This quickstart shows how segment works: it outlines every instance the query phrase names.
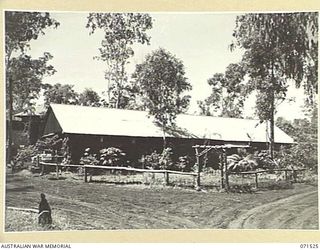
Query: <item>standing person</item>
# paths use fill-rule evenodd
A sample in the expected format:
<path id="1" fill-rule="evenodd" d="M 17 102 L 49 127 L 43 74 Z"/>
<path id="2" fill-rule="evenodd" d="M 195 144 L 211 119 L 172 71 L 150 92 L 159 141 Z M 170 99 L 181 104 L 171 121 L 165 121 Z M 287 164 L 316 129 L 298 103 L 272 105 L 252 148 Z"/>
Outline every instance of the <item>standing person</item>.
<path id="1" fill-rule="evenodd" d="M 39 204 L 39 214 L 38 223 L 44 226 L 44 225 L 48 224 L 52 224 L 51 209 L 49 204 L 45 197 L 45 194 L 41 193 L 40 198 L 41 196 L 41 200 Z"/>

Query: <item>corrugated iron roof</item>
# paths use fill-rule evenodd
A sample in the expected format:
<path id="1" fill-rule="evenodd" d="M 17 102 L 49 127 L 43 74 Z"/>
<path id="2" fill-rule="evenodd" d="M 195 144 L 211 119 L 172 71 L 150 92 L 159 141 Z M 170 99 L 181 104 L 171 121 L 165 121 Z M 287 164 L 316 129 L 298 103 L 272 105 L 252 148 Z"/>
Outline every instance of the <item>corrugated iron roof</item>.
<path id="1" fill-rule="evenodd" d="M 138 137 L 162 137 L 163 135 L 161 127 L 157 126 L 154 122 L 153 118 L 148 116 L 148 113 L 144 111 L 139 111 L 94 107 L 81 106 L 57 104 L 51 104 L 51 108 L 62 129 L 62 133 L 100 135 L 131 136 Z M 206 116 L 199 116 L 193 115 L 181 114 L 177 116 L 176 122 L 177 128 L 167 132 L 166 137 L 195 138 L 218 140 L 246 142 L 248 141 L 259 142 L 266 142 L 266 124 L 255 120 Z M 275 143 L 294 143 L 293 139 L 277 127 L 275 127 Z"/>

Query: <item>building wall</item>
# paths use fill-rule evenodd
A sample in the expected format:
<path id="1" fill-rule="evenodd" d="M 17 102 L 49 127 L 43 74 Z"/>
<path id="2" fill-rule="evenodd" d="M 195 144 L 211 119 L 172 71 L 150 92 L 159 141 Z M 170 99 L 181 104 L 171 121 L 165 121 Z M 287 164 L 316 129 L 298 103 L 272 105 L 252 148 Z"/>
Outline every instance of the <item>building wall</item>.
<path id="1" fill-rule="evenodd" d="M 130 161 L 130 166 L 137 167 L 141 167 L 141 163 L 139 161 L 143 155 L 151 154 L 154 151 L 161 153 L 163 149 L 163 138 L 157 138 L 134 137 L 116 136 L 105 136 L 89 135 L 67 134 L 69 141 L 70 152 L 74 163 L 78 163 L 86 148 L 90 148 L 92 153 L 97 153 L 103 148 L 114 147 L 122 149 L 126 154 L 126 160 Z M 167 139 L 167 147 L 171 147 L 173 151 L 173 160 L 176 162 L 180 156 L 184 156 L 188 155 L 191 159 L 191 163 L 195 164 L 195 152 L 192 146 L 199 144 L 204 144 L 214 145 L 223 144 L 223 141 L 218 141 L 198 139 L 168 138 Z M 214 168 L 218 168 L 219 158 L 219 153 L 212 151 L 208 155 L 208 165 Z M 235 149 L 234 152 L 229 153 L 237 153 Z"/>
<path id="2" fill-rule="evenodd" d="M 53 133 L 61 133 L 62 131 L 62 129 L 57 120 L 53 112 L 52 111 L 47 113 L 48 115 L 45 119 L 45 124 L 42 135 L 47 135 Z"/>

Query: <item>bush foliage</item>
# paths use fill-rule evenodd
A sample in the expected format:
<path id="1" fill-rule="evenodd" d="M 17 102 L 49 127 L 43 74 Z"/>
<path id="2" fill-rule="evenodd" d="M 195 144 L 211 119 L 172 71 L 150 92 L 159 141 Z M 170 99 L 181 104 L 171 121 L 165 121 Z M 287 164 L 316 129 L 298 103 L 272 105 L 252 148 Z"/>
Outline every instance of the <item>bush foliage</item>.
<path id="1" fill-rule="evenodd" d="M 310 120 L 306 118 L 302 119 L 296 119 L 292 122 L 284 119 L 285 118 L 278 118 L 276 125 L 279 127 L 294 139 L 296 143 L 290 147 L 283 147 L 278 153 L 278 157 L 282 165 L 289 168 L 305 168 L 317 173 L 318 159 L 318 155 L 317 151 L 318 139 L 317 135 L 318 131 L 318 127 L 317 122 L 318 118 L 316 105 L 309 113 Z"/>

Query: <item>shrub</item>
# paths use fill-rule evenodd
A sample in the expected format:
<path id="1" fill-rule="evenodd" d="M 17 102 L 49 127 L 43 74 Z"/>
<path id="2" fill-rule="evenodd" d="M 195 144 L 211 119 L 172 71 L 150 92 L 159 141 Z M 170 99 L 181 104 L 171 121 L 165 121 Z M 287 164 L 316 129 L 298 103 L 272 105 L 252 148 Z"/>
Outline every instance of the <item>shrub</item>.
<path id="1" fill-rule="evenodd" d="M 145 155 L 144 159 L 144 163 L 147 168 L 154 169 L 159 169 L 160 162 L 160 158 L 162 156 L 155 151 L 154 152 L 148 155 Z"/>
<path id="2" fill-rule="evenodd" d="M 190 168 L 192 168 L 191 163 L 191 158 L 188 156 L 180 156 L 178 159 L 178 161 L 176 165 L 179 171 L 188 172 L 189 172 L 193 169 Z"/>
<path id="3" fill-rule="evenodd" d="M 115 166 L 123 166 L 125 163 L 125 159 L 126 153 L 124 153 L 121 149 L 113 147 L 108 147 L 110 148 L 105 148 L 100 150 L 100 164 L 104 165 Z"/>
<path id="4" fill-rule="evenodd" d="M 37 155 L 39 152 L 38 148 L 33 145 L 31 145 L 18 149 L 17 155 L 13 158 L 13 161 L 14 167 L 20 168 L 21 169 L 25 167 L 25 163 L 29 163 L 31 162 L 33 157 Z"/>
<path id="5" fill-rule="evenodd" d="M 169 147 L 167 148 L 165 148 L 162 153 L 160 159 L 159 164 L 160 162 L 160 168 L 163 169 L 171 169 L 173 165 L 172 157 L 173 153 L 171 148 Z"/>
<path id="6" fill-rule="evenodd" d="M 146 167 L 152 169 L 170 169 L 173 167 L 172 154 L 173 156 L 172 149 L 170 148 L 165 148 L 161 154 L 160 154 L 155 151 L 149 155 L 146 155 L 144 158 L 144 162 Z"/>
<path id="7" fill-rule="evenodd" d="M 278 160 L 276 160 L 272 159 L 268 150 L 263 150 L 255 152 L 255 158 L 256 158 L 260 168 L 261 168 L 265 169 L 270 170 L 274 169 L 279 168 Z"/>
<path id="8" fill-rule="evenodd" d="M 97 158 L 96 154 L 92 154 L 90 148 L 86 148 L 83 155 L 80 159 L 80 164 L 87 165 L 98 165 L 99 162 Z M 91 175 L 93 174 L 97 174 L 101 172 L 101 170 L 99 169 L 89 169 L 89 171 L 88 171 L 90 175 L 90 180 L 92 179 Z M 82 174 L 83 172 L 83 167 L 79 167 L 78 170 L 79 174 Z"/>
<path id="9" fill-rule="evenodd" d="M 99 162 L 96 156 L 96 154 L 92 154 L 90 148 L 86 148 L 84 153 L 82 157 L 80 159 L 80 164 L 87 165 L 98 165 Z"/>
<path id="10" fill-rule="evenodd" d="M 16 155 L 13 159 L 12 164 L 13 164 L 15 168 L 20 168 L 20 169 L 25 167 L 25 164 L 30 165 L 32 161 L 32 158 L 44 152 L 45 151 L 53 153 L 55 151 L 59 151 L 60 148 L 61 150 L 62 143 L 62 139 L 57 135 L 54 136 L 38 140 L 35 145 L 30 145 L 23 147 L 19 148 Z"/>
<path id="11" fill-rule="evenodd" d="M 230 171 L 234 172 L 238 172 L 249 171 L 254 170 L 258 168 L 258 163 L 254 156 L 252 154 L 248 154 L 248 155 L 244 157 L 236 154 L 232 154 L 234 155 L 227 156 L 227 166 Z"/>
<path id="12" fill-rule="evenodd" d="M 312 171 L 316 173 L 317 171 L 317 149 L 313 147 L 315 146 L 310 144 L 304 144 L 304 145 L 298 143 L 298 144 L 294 145 L 290 147 L 282 147 L 280 151 L 276 153 L 276 158 L 281 166 L 281 167 L 285 168 L 294 169 L 298 169 L 305 168 Z"/>

